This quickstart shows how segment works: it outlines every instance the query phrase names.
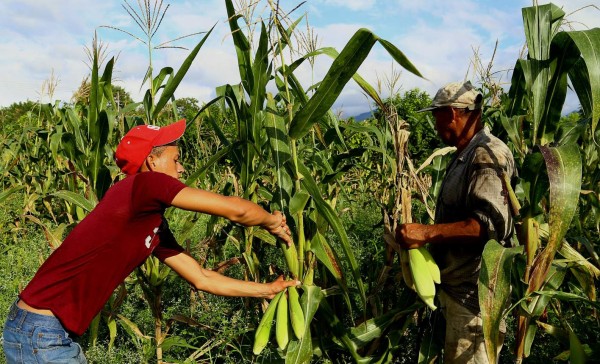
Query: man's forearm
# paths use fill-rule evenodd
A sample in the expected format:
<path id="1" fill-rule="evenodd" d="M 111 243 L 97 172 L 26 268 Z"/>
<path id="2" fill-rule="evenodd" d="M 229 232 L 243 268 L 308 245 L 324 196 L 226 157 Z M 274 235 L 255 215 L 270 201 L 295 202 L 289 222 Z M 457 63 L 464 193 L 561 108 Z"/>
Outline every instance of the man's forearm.
<path id="1" fill-rule="evenodd" d="M 430 225 L 416 224 L 403 224 L 398 226 L 396 233 L 396 239 L 401 246 L 406 249 L 414 249 L 429 243 L 437 244 L 454 243 L 458 242 L 463 243 L 480 243 L 486 240 L 487 234 L 478 219 L 470 218 L 465 220 L 457 222 Z"/>
<path id="2" fill-rule="evenodd" d="M 482 242 L 486 239 L 487 235 L 486 231 L 483 228 L 478 219 L 470 218 L 469 219 L 452 223 L 448 223 L 429 225 L 430 229 L 428 239 L 429 243 L 439 244 L 460 242 L 465 243 L 478 243 Z"/>

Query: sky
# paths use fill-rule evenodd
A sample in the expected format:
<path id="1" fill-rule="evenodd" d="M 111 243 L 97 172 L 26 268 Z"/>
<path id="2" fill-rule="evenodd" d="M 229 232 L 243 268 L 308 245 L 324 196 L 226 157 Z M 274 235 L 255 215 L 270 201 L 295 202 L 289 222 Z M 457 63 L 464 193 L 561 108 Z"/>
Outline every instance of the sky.
<path id="1" fill-rule="evenodd" d="M 532 6 L 532 1 L 518 0 L 493 1 L 489 0 L 307 0 L 289 16 L 294 20 L 306 16 L 298 28 L 305 33 L 309 25 L 320 47 L 335 47 L 339 52 L 359 28 L 368 28 L 380 37 L 391 42 L 402 51 L 425 77 L 421 78 L 401 69 L 381 46 L 376 44 L 358 72 L 373 85 L 382 84 L 382 95 L 389 95 L 389 87 L 385 86 L 393 73 L 401 71 L 396 90 L 403 92 L 416 87 L 433 95 L 438 88 L 449 82 L 468 79 L 478 84 L 478 75 L 473 66 L 473 59 L 478 58 L 486 68 L 493 57 L 492 70 L 497 81 L 508 89 L 510 82 L 510 71 L 525 45 L 521 13 L 521 7 Z M 124 8 L 125 0 L 0 0 L 0 107 L 27 100 L 47 102 L 68 101 L 90 71 L 86 48 L 90 48 L 95 32 L 105 47 L 108 57 L 116 57 L 113 84 L 124 87 L 136 101 L 141 101 L 146 88 L 142 83 L 149 61 L 147 46 L 127 34 L 107 27 L 116 27 L 143 38 L 143 34 Z M 189 34 L 203 32 L 215 27 L 176 93 L 176 97 L 193 97 L 203 104 L 215 97 L 215 86 L 239 83 L 236 55 L 229 29 L 224 0 L 163 0 L 163 9 L 169 5 L 165 16 L 155 36 L 154 45 Z M 577 30 L 600 27 L 600 0 L 555 0 L 554 4 L 563 8 L 572 28 Z M 373 104 L 351 80 L 333 106 L 333 110 L 346 118 L 371 110 Z M 323 78 L 332 62 L 326 55 L 317 58 L 313 68 L 307 66 L 299 70 L 297 75 L 305 89 Z M 180 49 L 153 50 L 152 59 L 155 72 L 167 65 L 177 69 L 190 51 Z M 193 48 L 203 35 L 197 35 L 172 43 L 181 47 Z M 290 11 L 302 2 L 297 0 L 280 0 L 281 8 Z M 578 106 L 576 96 L 569 95 L 565 110 L 575 110 Z M 51 96 L 43 86 L 52 76 L 57 82 Z M 257 17 L 264 13 L 266 1 L 261 0 L 254 13 Z M 138 11 L 138 0 L 127 0 L 128 4 Z M 150 0 L 151 5 L 160 4 L 160 0 Z M 254 0 L 233 0 L 237 4 Z"/>

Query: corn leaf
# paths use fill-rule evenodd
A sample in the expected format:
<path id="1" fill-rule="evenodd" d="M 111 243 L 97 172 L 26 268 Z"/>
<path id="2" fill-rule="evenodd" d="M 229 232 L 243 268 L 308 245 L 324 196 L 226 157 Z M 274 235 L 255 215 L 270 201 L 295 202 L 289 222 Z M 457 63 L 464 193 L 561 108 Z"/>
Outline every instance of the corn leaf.
<path id="1" fill-rule="evenodd" d="M 259 113 L 263 108 L 266 94 L 266 86 L 269 80 L 271 71 L 269 62 L 268 39 L 268 33 L 266 28 L 264 22 L 261 22 L 261 31 L 258 46 L 252 65 L 252 71 L 254 83 L 252 88 L 249 93 L 250 95 L 250 114 L 255 118 L 257 118 Z M 255 120 L 253 124 L 256 126 L 254 132 L 254 140 L 258 140 L 258 133 L 261 129 L 259 123 Z"/>
<path id="2" fill-rule="evenodd" d="M 235 147 L 239 146 L 239 143 L 235 143 L 226 146 L 222 148 L 216 153 L 203 165 L 199 168 L 195 170 L 193 174 L 188 177 L 185 182 L 187 185 L 191 185 L 197 181 L 197 179 L 211 167 L 217 163 L 223 158 L 231 153 L 231 152 Z"/>
<path id="3" fill-rule="evenodd" d="M 165 86 L 163 83 L 167 76 L 172 76 L 174 71 L 172 67 L 163 67 L 159 73 L 159 75 L 155 77 L 152 83 L 154 92 L 158 92 L 157 91 Z"/>
<path id="4" fill-rule="evenodd" d="M 91 126 L 95 124 L 99 109 L 98 100 L 99 81 L 98 74 L 99 70 L 98 69 L 98 49 L 94 49 L 93 52 L 92 67 L 90 88 L 89 103 L 87 126 L 87 132 L 89 136 Z"/>
<path id="5" fill-rule="evenodd" d="M 363 303 L 366 302 L 366 295 L 360 271 L 346 232 L 338 216 L 332 208 L 321 196 L 321 191 L 312 177 L 309 170 L 298 160 L 298 166 L 299 172 L 303 175 L 302 184 L 306 190 L 310 193 L 318 212 L 327 222 L 331 227 L 334 232 L 340 239 L 341 245 L 345 255 L 345 260 L 349 263 L 350 269 L 355 281 Z"/>
<path id="6" fill-rule="evenodd" d="M 565 14 L 560 8 L 553 4 L 546 4 L 546 5 L 527 7 L 522 9 L 522 13 L 525 30 L 525 35 L 528 47 L 530 57 L 539 60 L 545 60 L 549 58 L 550 52 L 550 46 L 552 38 L 559 26 L 561 21 Z"/>
<path id="7" fill-rule="evenodd" d="M 400 51 L 390 43 L 378 37 L 373 33 L 366 29 L 359 29 L 348 42 L 339 55 L 335 58 L 333 63 L 316 91 L 309 101 L 294 117 L 290 126 L 290 137 L 294 139 L 298 139 L 305 135 L 315 122 L 328 112 L 348 81 L 355 75 L 357 70 L 366 58 L 376 41 L 379 41 L 398 63 L 408 70 L 420 76 L 418 72 Z"/>
<path id="8" fill-rule="evenodd" d="M 562 291 L 553 291 L 547 290 L 549 291 L 543 290 L 545 291 L 536 291 L 531 294 L 533 295 L 537 295 L 556 299 L 567 302 L 580 302 L 590 306 L 599 310 L 600 306 L 600 302 L 590 300 L 589 298 L 573 293 L 566 292 Z"/>
<path id="9" fill-rule="evenodd" d="M 226 7 L 228 16 L 228 20 L 238 60 L 239 71 L 243 87 L 250 93 L 254 88 L 254 84 L 251 60 L 250 57 L 250 52 L 251 48 L 248 40 L 240 28 L 237 22 L 241 15 L 236 14 L 233 4 L 231 0 L 225 0 Z"/>
<path id="10" fill-rule="evenodd" d="M 114 99 L 112 91 L 112 76 L 114 65 L 115 59 L 113 56 L 106 65 L 100 81 L 101 82 L 103 99 L 102 98 L 102 103 L 103 107 L 109 103 L 114 104 Z"/>
<path id="11" fill-rule="evenodd" d="M 109 123 L 108 116 L 105 110 L 102 110 L 99 115 L 95 124 L 91 126 L 90 132 L 91 152 L 88 175 L 90 176 L 90 182 L 94 188 L 98 199 L 101 199 L 105 192 L 111 184 L 110 174 L 104 164 L 106 145 L 108 140 L 109 130 Z"/>
<path id="12" fill-rule="evenodd" d="M 591 118 L 593 113 L 593 98 L 590 79 L 585 61 L 581 57 L 569 71 L 569 78 L 578 97 L 583 113 L 586 117 Z"/>
<path id="13" fill-rule="evenodd" d="M 581 55 L 574 42 L 564 32 L 560 32 L 552 39 L 551 50 L 551 54 L 552 60 L 549 71 L 550 78 L 547 86 L 548 90 L 545 103 L 543 117 L 543 128 L 540 133 L 548 135 L 547 140 L 552 140 L 557 128 L 558 123 L 560 122 L 562 109 L 565 101 L 568 87 L 567 82 L 568 72 L 579 59 Z"/>
<path id="14" fill-rule="evenodd" d="M 310 197 L 311 196 L 307 193 L 302 191 L 298 191 L 292 198 L 289 203 L 289 212 L 293 215 L 301 212 L 304 211 L 304 208 Z"/>
<path id="15" fill-rule="evenodd" d="M 277 239 L 272 235 L 265 230 L 261 229 L 255 229 L 253 232 L 253 236 L 261 240 L 270 245 L 271 245 L 275 246 L 277 242 Z"/>
<path id="16" fill-rule="evenodd" d="M 2 203 L 11 195 L 16 192 L 20 190 L 25 188 L 25 186 L 22 185 L 18 186 L 10 187 L 0 192 L 0 203 Z"/>
<path id="17" fill-rule="evenodd" d="M 392 309 L 387 313 L 379 317 L 373 318 L 358 326 L 347 330 L 339 319 L 326 300 L 321 303 L 320 318 L 327 322 L 334 336 L 333 341 L 348 351 L 356 363 L 379 363 L 384 362 L 388 363 L 390 361 L 387 343 L 382 349 L 379 357 L 373 357 L 369 356 L 363 357 L 359 353 L 359 349 L 364 347 L 374 340 L 380 338 L 387 328 L 396 325 L 417 309 L 421 305 L 417 303 L 405 309 L 399 308 Z"/>
<path id="18" fill-rule="evenodd" d="M 578 266 L 576 267 L 572 267 L 570 270 L 573 275 L 579 284 L 582 290 L 590 300 L 596 300 L 596 292 L 594 275 L 584 266 Z"/>
<path id="19" fill-rule="evenodd" d="M 567 33 L 576 44 L 578 49 L 581 53 L 583 59 L 587 68 L 587 75 L 590 83 L 592 107 L 591 107 L 592 127 L 592 133 L 595 132 L 598 122 L 600 119 L 600 28 L 589 29 L 591 30 L 567 32 Z M 582 106 L 584 103 L 582 100 Z"/>
<path id="20" fill-rule="evenodd" d="M 198 347 L 196 347 L 188 343 L 183 337 L 179 336 L 170 336 L 166 338 L 165 338 L 161 344 L 160 346 L 164 352 L 168 352 L 171 348 L 176 347 L 191 349 L 198 349 Z"/>
<path id="21" fill-rule="evenodd" d="M 344 290 L 347 291 L 346 284 L 338 256 L 328 243 L 321 233 L 317 232 L 311 241 L 311 249 L 315 254 L 317 258 L 328 270 Z"/>
<path id="22" fill-rule="evenodd" d="M 590 262 L 578 251 L 574 248 L 565 240 L 564 240 L 559 251 L 561 255 L 570 261 L 574 262 L 578 265 L 586 269 L 592 277 L 597 279 L 600 278 L 600 270 L 595 265 Z"/>
<path id="23" fill-rule="evenodd" d="M 65 230 L 67 226 L 66 224 L 61 224 L 53 230 L 51 229 L 39 219 L 32 215 L 25 215 L 25 217 L 40 226 L 43 230 L 46 239 L 51 249 L 53 250 L 59 247 L 62 243 L 62 238 Z"/>
<path id="24" fill-rule="evenodd" d="M 152 111 L 152 120 L 156 120 L 161 110 L 173 96 L 177 88 L 189 69 L 190 67 L 204 43 L 214 28 L 214 25 L 205 35 L 201 40 L 192 50 L 186 58 L 174 76 L 168 80 L 162 92 L 158 101 Z"/>
<path id="25" fill-rule="evenodd" d="M 573 331 L 569 331 L 570 352 L 569 359 L 570 364 L 584 364 L 586 361 L 586 355 L 584 351 L 583 347 L 581 343 Z"/>
<path id="26" fill-rule="evenodd" d="M 527 112 L 523 109 L 523 103 L 527 95 L 526 80 L 522 64 L 519 59 L 515 64 L 513 69 L 513 73 L 511 79 L 511 86 L 509 90 L 508 99 L 508 103 L 506 106 L 506 112 L 508 117 L 512 117 L 518 115 L 522 115 Z"/>
<path id="27" fill-rule="evenodd" d="M 148 340 L 148 342 L 151 338 L 151 337 L 144 335 L 136 324 L 130 320 L 126 317 L 120 314 L 117 314 L 117 316 L 124 329 L 129 333 L 132 337 L 144 340 L 144 341 Z"/>
<path id="28" fill-rule="evenodd" d="M 505 248 L 495 240 L 489 240 L 485 246 L 482 256 L 481 270 L 479 277 L 478 288 L 479 300 L 483 322 L 483 331 L 485 340 L 485 344 L 489 362 L 496 363 L 497 346 L 501 344 L 499 330 L 506 306 L 510 296 L 511 287 L 510 280 L 514 257 L 518 254 L 522 254 L 523 250 L 523 246 L 512 248 Z"/>
<path id="29" fill-rule="evenodd" d="M 564 345 L 568 345 L 569 343 L 569 336 L 568 331 L 556 326 L 550 325 L 546 323 L 538 321 L 536 324 L 547 334 L 551 335 Z"/>
<path id="30" fill-rule="evenodd" d="M 384 105 L 382 100 L 376 90 L 363 78 L 356 72 L 352 77 L 352 78 L 363 90 L 366 94 L 370 96 L 380 108 Z M 300 59 L 301 60 L 323 54 L 330 56 L 331 58 L 335 59 L 339 56 L 339 52 L 335 48 L 331 47 L 325 47 L 309 53 Z"/>
<path id="31" fill-rule="evenodd" d="M 109 317 L 105 320 L 107 320 L 107 326 L 109 330 L 109 340 L 108 347 L 110 348 L 113 346 L 115 339 L 117 335 L 117 323 L 115 319 L 111 317 Z"/>
<path id="32" fill-rule="evenodd" d="M 360 348 L 365 346 L 372 341 L 381 337 L 387 328 L 398 323 L 398 321 L 405 318 L 415 312 L 418 308 L 422 306 L 420 303 L 415 303 L 409 307 L 404 309 L 400 307 L 392 309 L 380 316 L 372 318 L 357 326 L 350 329 L 350 338 L 356 345 L 356 347 Z"/>
<path id="33" fill-rule="evenodd" d="M 65 122 L 65 126 L 69 126 L 67 130 L 75 135 L 76 145 L 79 150 L 85 150 L 90 147 L 87 142 L 84 138 L 82 134 L 81 126 L 82 124 L 80 118 L 72 108 L 69 108 L 66 113 L 64 120 Z"/>
<path id="34" fill-rule="evenodd" d="M 400 50 L 394 45 L 388 41 L 380 38 L 378 38 L 378 42 L 383 46 L 397 63 L 404 68 L 415 75 L 422 78 L 424 77 L 421 74 L 416 68 Z"/>
<path id="35" fill-rule="evenodd" d="M 83 196 L 81 194 L 66 190 L 62 190 L 51 194 L 52 195 L 63 199 L 80 207 L 89 213 L 96 206 L 96 202 L 87 199 Z"/>
<path id="36" fill-rule="evenodd" d="M 287 135 L 284 118 L 279 115 L 276 111 L 276 104 L 273 96 L 269 93 L 267 96 L 267 106 L 268 108 L 265 121 L 265 125 L 271 148 L 271 152 L 274 157 L 274 161 L 279 171 L 279 167 L 285 164 L 291 157 L 291 152 L 289 146 L 289 139 Z"/>
<path id="37" fill-rule="evenodd" d="M 306 323 L 304 337 L 299 340 L 293 340 L 288 343 L 287 354 L 285 360 L 285 364 L 303 364 L 311 361 L 313 353 L 312 339 L 311 335 L 310 324 L 320 304 L 324 297 L 320 287 L 314 286 L 302 286 L 303 293 L 300 300 Z"/>
<path id="38" fill-rule="evenodd" d="M 540 295 L 532 298 L 528 305 L 524 306 L 524 310 L 529 313 L 529 317 L 527 319 L 528 325 L 526 331 L 525 341 L 524 344 L 526 356 L 529 356 L 538 327 L 535 322 L 544 312 L 551 299 L 551 295 Z M 543 288 L 546 291 L 551 291 L 553 292 L 559 289 L 563 282 L 567 271 L 564 266 L 553 264 L 550 268 L 548 275 L 544 283 Z"/>
<path id="39" fill-rule="evenodd" d="M 539 147 L 545 161 L 550 184 L 550 200 L 549 223 L 550 235 L 546 246 L 535 261 L 529 283 L 528 292 L 532 292 L 539 289 L 545 279 L 556 252 L 559 248 L 574 215 L 577 207 L 581 185 L 582 166 L 578 146 L 573 144 L 568 144 L 556 148 L 552 147 Z"/>
<path id="40" fill-rule="evenodd" d="M 546 108 L 551 106 L 547 104 L 547 95 L 550 90 L 550 82 L 552 77 L 550 52 L 553 33 L 562 18 L 557 11 L 557 7 L 552 4 L 523 8 L 522 10 L 523 20 L 528 48 L 528 59 L 519 61 L 525 77 L 527 87 L 531 101 L 531 106 L 533 113 L 533 128 L 534 144 L 545 144 L 551 140 L 548 136 L 544 135 L 545 131 L 546 121 L 544 118 Z"/>

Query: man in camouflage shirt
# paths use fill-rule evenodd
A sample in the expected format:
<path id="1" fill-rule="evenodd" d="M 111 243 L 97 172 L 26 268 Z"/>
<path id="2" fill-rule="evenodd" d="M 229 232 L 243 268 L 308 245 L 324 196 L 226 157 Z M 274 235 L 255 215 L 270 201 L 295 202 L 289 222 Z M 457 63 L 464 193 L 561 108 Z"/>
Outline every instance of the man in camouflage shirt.
<path id="1" fill-rule="evenodd" d="M 490 134 L 489 128 L 483 126 L 481 119 L 482 95 L 469 83 L 455 82 L 445 86 L 438 91 L 431 106 L 420 111 L 431 111 L 436 121 L 436 130 L 444 143 L 457 148 L 456 154 L 448 166 L 437 203 L 435 225 L 411 224 L 401 224 L 396 231 L 397 240 L 405 249 L 413 249 L 430 243 L 430 250 L 441 271 L 441 289 L 438 296 L 443 314 L 446 319 L 446 331 L 444 353 L 444 363 L 488 363 L 484 342 L 481 315 L 478 299 L 477 283 L 481 266 L 481 256 L 485 244 L 490 238 L 506 244 L 514 231 L 506 187 L 503 181 L 503 173 L 512 178 L 516 176 L 513 156 L 502 141 Z M 502 322 L 501 331 L 505 333 L 505 326 Z"/>

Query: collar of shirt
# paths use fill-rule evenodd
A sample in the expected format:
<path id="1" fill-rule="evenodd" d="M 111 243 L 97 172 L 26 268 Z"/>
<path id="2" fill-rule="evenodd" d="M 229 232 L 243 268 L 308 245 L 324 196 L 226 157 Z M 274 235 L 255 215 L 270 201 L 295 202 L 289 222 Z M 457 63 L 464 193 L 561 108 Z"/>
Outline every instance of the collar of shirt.
<path id="1" fill-rule="evenodd" d="M 489 127 L 485 126 L 480 130 L 480 131 L 476 133 L 470 141 L 466 148 L 463 150 L 457 158 L 457 161 L 460 161 L 462 164 L 467 155 L 469 155 L 470 151 L 478 145 L 480 144 L 481 139 L 485 138 L 486 136 L 489 137 L 490 133 Z"/>

